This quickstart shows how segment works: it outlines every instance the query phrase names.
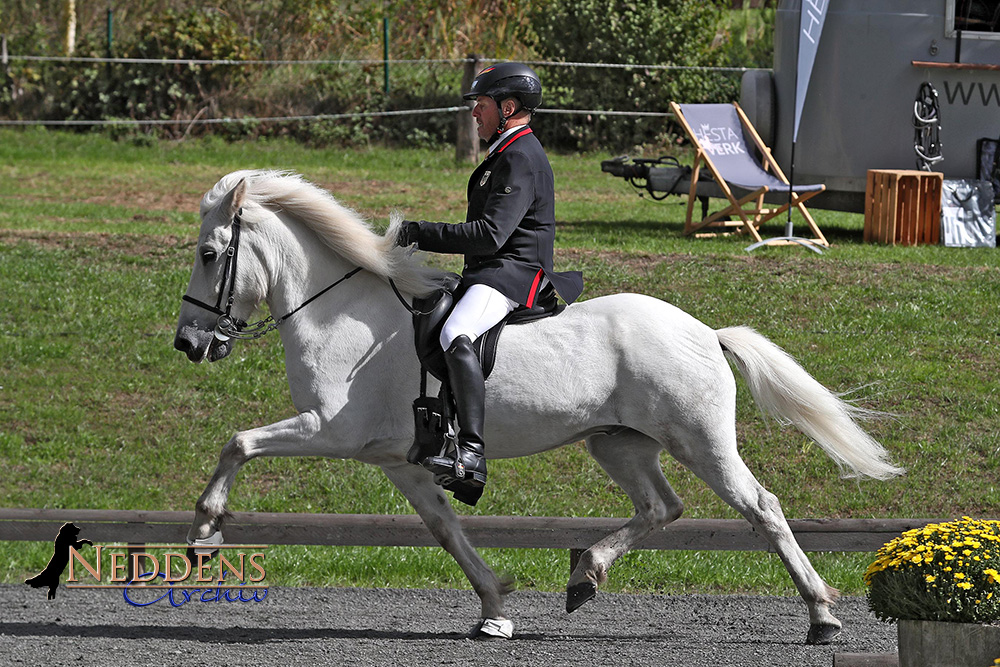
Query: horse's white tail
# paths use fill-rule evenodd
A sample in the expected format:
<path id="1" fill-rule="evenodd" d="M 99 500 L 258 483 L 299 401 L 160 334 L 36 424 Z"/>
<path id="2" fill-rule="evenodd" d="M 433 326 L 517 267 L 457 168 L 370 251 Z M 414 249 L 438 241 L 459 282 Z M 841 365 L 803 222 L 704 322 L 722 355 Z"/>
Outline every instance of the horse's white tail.
<path id="1" fill-rule="evenodd" d="M 789 355 L 765 337 L 748 327 L 731 327 L 715 331 L 727 355 L 746 381 L 755 400 L 762 409 L 778 419 L 792 424 L 819 444 L 848 476 L 864 476 L 884 480 L 903 473 L 904 469 L 893 464 L 886 450 L 855 422 L 855 418 L 868 416 L 872 413 L 845 402 L 821 385 Z"/>

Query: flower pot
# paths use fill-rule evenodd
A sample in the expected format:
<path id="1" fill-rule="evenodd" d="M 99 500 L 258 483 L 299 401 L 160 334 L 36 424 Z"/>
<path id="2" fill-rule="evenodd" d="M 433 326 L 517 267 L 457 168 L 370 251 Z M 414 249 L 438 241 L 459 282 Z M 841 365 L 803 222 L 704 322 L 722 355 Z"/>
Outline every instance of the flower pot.
<path id="1" fill-rule="evenodd" d="M 968 623 L 956 623 L 929 621 L 898 620 L 898 643 L 899 667 L 993 667 L 995 658 L 1000 658 L 1000 626 Z"/>

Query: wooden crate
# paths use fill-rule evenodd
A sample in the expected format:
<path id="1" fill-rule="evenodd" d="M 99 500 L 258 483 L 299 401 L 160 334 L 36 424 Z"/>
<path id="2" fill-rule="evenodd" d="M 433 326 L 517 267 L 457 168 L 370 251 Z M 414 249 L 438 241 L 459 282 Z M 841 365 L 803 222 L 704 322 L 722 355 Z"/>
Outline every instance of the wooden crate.
<path id="1" fill-rule="evenodd" d="M 943 174 L 913 170 L 873 170 L 868 170 L 865 204 L 864 241 L 896 245 L 938 244 L 940 239 L 941 198 Z"/>

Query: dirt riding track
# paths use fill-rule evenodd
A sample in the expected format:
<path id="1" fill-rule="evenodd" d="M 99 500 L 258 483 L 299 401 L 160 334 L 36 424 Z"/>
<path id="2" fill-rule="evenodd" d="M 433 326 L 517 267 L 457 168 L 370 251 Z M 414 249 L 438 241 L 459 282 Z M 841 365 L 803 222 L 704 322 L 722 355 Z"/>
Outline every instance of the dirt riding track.
<path id="1" fill-rule="evenodd" d="M 819 648 L 802 644 L 808 627 L 805 604 L 798 598 L 737 596 L 678 596 L 602 594 L 572 615 L 565 614 L 562 594 L 515 591 L 508 600 L 508 611 L 515 623 L 515 639 L 503 642 L 472 642 L 464 634 L 478 614 L 478 601 L 471 591 L 271 588 L 264 602 L 190 602 L 174 608 L 165 600 L 146 607 L 129 606 L 120 591 L 59 589 L 56 600 L 45 600 L 45 592 L 20 585 L 0 585 L 0 655 L 6 665 L 92 665 L 106 667 L 145 665 L 413 665 L 633 665 L 830 667 L 835 653 L 890 653 L 896 650 L 895 627 L 876 622 L 863 599 L 844 598 L 836 609 L 846 629 L 832 645 Z"/>

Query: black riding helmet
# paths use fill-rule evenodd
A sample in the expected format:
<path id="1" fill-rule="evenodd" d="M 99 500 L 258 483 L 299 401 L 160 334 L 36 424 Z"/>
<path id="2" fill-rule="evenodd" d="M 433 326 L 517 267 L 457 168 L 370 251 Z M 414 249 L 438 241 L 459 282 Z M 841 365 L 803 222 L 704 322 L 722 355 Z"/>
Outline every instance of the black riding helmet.
<path id="1" fill-rule="evenodd" d="M 532 112 L 540 106 L 542 99 L 542 86 L 536 73 L 525 64 L 509 62 L 498 64 L 483 70 L 476 76 L 469 91 L 462 96 L 467 100 L 473 100 L 480 96 L 491 97 L 499 106 L 502 100 L 512 97 L 519 101 L 522 108 Z M 507 119 L 502 113 L 498 132 L 503 132 Z"/>

